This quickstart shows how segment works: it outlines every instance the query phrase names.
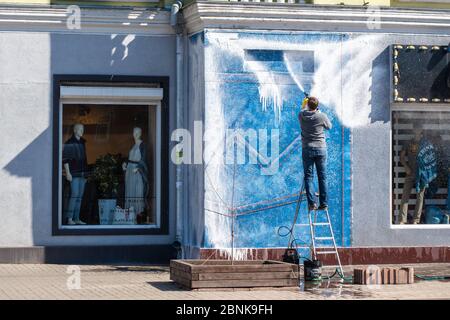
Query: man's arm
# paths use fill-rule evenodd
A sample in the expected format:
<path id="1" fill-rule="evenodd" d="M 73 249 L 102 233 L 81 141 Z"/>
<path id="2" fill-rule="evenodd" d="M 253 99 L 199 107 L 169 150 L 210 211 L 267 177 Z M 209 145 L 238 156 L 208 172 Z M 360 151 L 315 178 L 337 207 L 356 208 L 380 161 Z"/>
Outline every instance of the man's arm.
<path id="1" fill-rule="evenodd" d="M 332 125 L 330 121 L 326 115 L 322 113 L 323 117 L 323 124 L 325 129 L 328 130 L 332 128 Z"/>
<path id="2" fill-rule="evenodd" d="M 298 119 L 300 127 L 301 129 L 301 124 L 302 120 L 301 122 L 302 115 L 302 111 L 300 111 L 298 115 Z"/>

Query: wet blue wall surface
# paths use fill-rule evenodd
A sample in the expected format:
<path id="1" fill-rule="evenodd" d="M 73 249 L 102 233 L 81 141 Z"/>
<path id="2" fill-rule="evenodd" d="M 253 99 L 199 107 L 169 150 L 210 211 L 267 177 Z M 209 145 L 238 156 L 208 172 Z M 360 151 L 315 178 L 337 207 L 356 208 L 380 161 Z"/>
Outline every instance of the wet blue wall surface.
<path id="1" fill-rule="evenodd" d="M 279 226 L 290 225 L 295 209 L 295 194 L 299 190 L 302 177 L 301 148 L 298 139 L 299 129 L 296 117 L 303 94 L 298 82 L 321 99 L 321 110 L 333 118 L 334 128 L 328 133 L 329 159 L 330 210 L 338 245 L 357 247 L 416 246 L 448 246 L 448 228 L 420 228 L 398 227 L 392 224 L 392 147 L 390 56 L 389 47 L 393 44 L 447 45 L 450 40 L 449 35 L 391 33 L 373 33 L 363 30 L 359 33 L 313 32 L 263 32 L 208 29 L 190 39 L 191 46 L 202 52 L 200 61 L 194 57 L 195 62 L 205 67 L 201 74 L 190 78 L 191 87 L 202 88 L 203 92 L 193 91 L 203 99 L 190 99 L 189 110 L 196 110 L 197 114 L 188 121 L 200 120 L 206 128 L 204 146 L 213 145 L 212 149 L 223 158 L 217 143 L 225 138 L 225 128 L 257 129 L 264 128 L 280 130 L 280 153 L 286 151 L 280 158 L 279 171 L 275 175 L 261 176 L 262 164 L 236 165 L 235 185 L 233 189 L 233 166 L 206 160 L 203 165 L 190 170 L 196 182 L 188 184 L 197 205 L 189 207 L 188 216 L 197 217 L 195 230 L 197 242 L 188 243 L 197 247 L 220 248 L 228 256 L 231 246 L 231 220 L 229 216 L 234 209 L 238 215 L 235 227 L 235 248 L 258 248 L 285 247 L 289 240 L 278 236 Z M 285 54 L 302 63 L 288 68 L 283 58 Z M 308 240 L 308 232 L 302 229 L 300 240 Z M 274 110 L 274 101 L 282 104 L 281 111 Z M 305 222 L 305 203 L 302 208 L 302 222 Z M 279 91 L 269 89 L 274 84 Z"/>
<path id="2" fill-rule="evenodd" d="M 224 163 L 211 169 L 206 161 L 205 172 L 205 234 L 203 247 L 216 248 L 231 247 L 231 233 L 232 225 L 230 215 L 237 214 L 234 226 L 234 246 L 240 248 L 285 247 L 289 238 L 279 236 L 287 229 L 278 230 L 283 226 L 290 227 L 295 213 L 297 194 L 301 188 L 303 179 L 302 153 L 298 115 L 305 91 L 311 90 L 315 69 L 314 50 L 289 50 L 294 66 L 287 67 L 283 57 L 286 51 L 274 46 L 267 47 L 267 43 L 290 42 L 298 44 L 324 40 L 339 43 L 344 35 L 274 35 L 258 33 L 233 33 L 233 39 L 245 43 L 247 47 L 241 51 L 230 46 L 230 35 L 206 32 L 204 37 L 205 55 L 205 127 L 213 128 L 218 120 L 217 131 L 209 134 L 209 140 L 225 139 L 225 147 L 219 151 L 226 160 L 226 148 L 234 142 L 224 134 L 224 129 L 256 130 L 267 130 L 269 157 L 271 148 L 270 136 L 274 129 L 279 131 L 279 165 L 274 174 L 262 175 L 262 168 L 267 168 L 263 161 L 251 164 L 248 149 L 245 164 Z M 343 126 L 334 109 L 322 103 L 319 109 L 330 118 L 334 127 L 327 133 L 329 205 L 332 224 L 338 246 L 350 246 L 351 200 L 351 161 L 350 128 Z M 298 226 L 295 231 L 299 245 L 309 242 L 308 228 Z M 298 223 L 307 223 L 306 200 L 302 202 Z M 247 135 L 244 140 L 258 151 L 264 141 L 258 136 L 256 145 L 250 143 L 251 139 Z M 274 90 L 281 96 L 282 104 L 277 106 L 275 100 Z M 267 95 L 260 86 L 275 85 Z M 268 101 L 264 110 L 264 98 Z M 261 42 L 266 45 L 262 50 Z"/>

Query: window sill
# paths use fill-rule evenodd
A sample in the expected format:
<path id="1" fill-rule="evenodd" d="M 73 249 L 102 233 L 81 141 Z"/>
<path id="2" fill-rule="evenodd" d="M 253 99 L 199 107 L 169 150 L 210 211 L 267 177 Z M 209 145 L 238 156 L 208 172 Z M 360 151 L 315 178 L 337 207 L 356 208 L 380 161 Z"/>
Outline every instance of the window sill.
<path id="1" fill-rule="evenodd" d="M 404 230 L 413 229 L 424 229 L 428 230 L 433 229 L 439 230 L 437 229 L 450 229 L 450 224 L 419 224 L 415 225 L 411 224 L 401 225 L 391 224 L 391 229 L 406 229 Z"/>
<path id="2" fill-rule="evenodd" d="M 160 227 L 153 226 L 151 227 L 141 227 L 131 226 L 127 227 L 121 226 L 114 227 L 110 226 L 100 227 L 93 227 L 61 227 L 53 230 L 53 236 L 68 236 L 72 235 L 83 236 L 96 236 L 115 235 L 113 236 L 121 235 L 125 236 L 130 235 L 165 235 L 168 233 Z"/>

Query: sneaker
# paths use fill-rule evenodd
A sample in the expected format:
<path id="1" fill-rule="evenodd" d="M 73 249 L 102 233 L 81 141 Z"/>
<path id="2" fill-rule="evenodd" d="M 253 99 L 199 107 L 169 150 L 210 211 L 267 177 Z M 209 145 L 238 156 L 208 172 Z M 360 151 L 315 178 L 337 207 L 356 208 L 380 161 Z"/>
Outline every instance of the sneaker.
<path id="1" fill-rule="evenodd" d="M 77 220 L 77 222 L 76 220 L 74 224 L 81 225 L 86 225 L 86 223 L 80 220 Z"/>
<path id="2" fill-rule="evenodd" d="M 321 204 L 318 208 L 318 210 L 327 210 L 328 209 L 328 205 L 326 204 Z"/>
<path id="3" fill-rule="evenodd" d="M 314 203 L 314 204 L 308 206 L 308 210 L 311 211 L 317 210 L 318 209 L 317 204 Z"/>
<path id="4" fill-rule="evenodd" d="M 75 225 L 76 224 L 73 220 L 69 218 L 67 222 L 67 225 Z"/>

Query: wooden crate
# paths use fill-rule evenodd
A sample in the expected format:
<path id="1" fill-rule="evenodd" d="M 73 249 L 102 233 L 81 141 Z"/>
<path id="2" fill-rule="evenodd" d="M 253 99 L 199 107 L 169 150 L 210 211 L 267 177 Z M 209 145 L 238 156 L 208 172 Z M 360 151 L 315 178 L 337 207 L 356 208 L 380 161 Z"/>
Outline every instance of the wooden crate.
<path id="1" fill-rule="evenodd" d="M 170 265 L 170 279 L 182 286 L 189 289 L 216 288 L 233 288 L 276 287 L 293 287 L 298 286 L 298 265 L 269 260 L 258 260 L 240 261 L 214 260 L 171 260 Z"/>
<path id="2" fill-rule="evenodd" d="M 353 280 L 354 284 L 358 284 L 375 285 L 382 284 L 382 274 L 379 269 L 369 268 L 356 268 L 354 269 L 354 273 Z"/>
<path id="3" fill-rule="evenodd" d="M 414 269 L 409 267 L 410 268 L 382 268 L 381 271 L 374 269 L 369 271 L 369 268 L 365 267 L 366 268 L 354 268 L 354 278 L 353 280 L 354 284 L 381 284 L 385 285 L 388 284 L 410 284 L 414 283 Z"/>

